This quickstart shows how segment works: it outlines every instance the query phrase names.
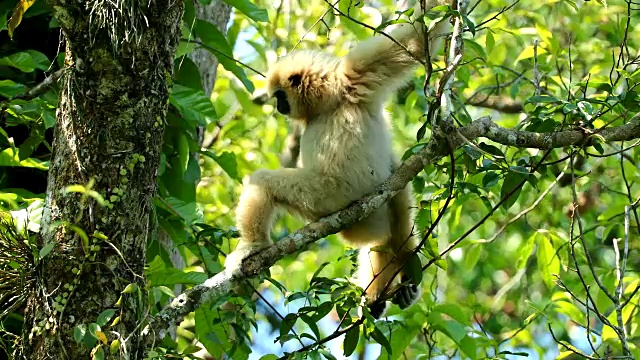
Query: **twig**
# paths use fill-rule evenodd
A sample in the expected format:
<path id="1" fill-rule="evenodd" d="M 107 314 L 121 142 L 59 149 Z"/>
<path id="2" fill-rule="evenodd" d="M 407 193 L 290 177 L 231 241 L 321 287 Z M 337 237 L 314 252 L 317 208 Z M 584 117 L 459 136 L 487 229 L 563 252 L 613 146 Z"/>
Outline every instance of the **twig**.
<path id="1" fill-rule="evenodd" d="M 387 38 L 405 51 L 416 61 L 423 65 L 425 64 L 425 61 L 415 56 L 405 45 L 400 43 L 391 36 L 383 31 L 378 31 L 372 26 L 362 22 L 358 20 L 343 12 L 337 8 L 332 3 L 327 0 L 324 0 L 329 6 L 341 16 L 346 18 L 354 22 L 359 25 L 378 33 Z"/>
<path id="2" fill-rule="evenodd" d="M 234 57 L 227 54 L 222 51 L 208 45 L 198 40 L 186 39 L 180 39 L 180 41 L 199 45 L 207 49 L 215 52 L 218 54 L 222 55 L 222 56 L 231 60 L 247 68 L 257 74 L 263 77 L 265 77 L 265 75 L 261 72 L 250 66 L 234 58 Z"/>
<path id="3" fill-rule="evenodd" d="M 330 9 L 327 9 L 312 25 L 302 36 L 293 47 L 292 50 L 295 50 L 297 47 L 305 38 L 318 23 L 323 22 L 324 24 L 324 18 L 339 2 L 339 0 L 338 0 L 332 4 Z"/>
<path id="4" fill-rule="evenodd" d="M 332 334 L 321 339 L 312 344 L 303 347 L 297 350 L 292 353 L 289 353 L 279 358 L 279 360 L 283 360 L 288 358 L 292 354 L 299 353 L 303 353 L 317 346 L 321 345 L 342 335 L 346 333 L 352 329 L 352 328 L 360 326 L 364 321 L 365 317 L 359 317 L 355 322 L 344 328 L 340 330 L 334 331 Z"/>
<path id="5" fill-rule="evenodd" d="M 551 190 L 555 187 L 558 182 L 565 174 L 566 166 L 561 173 L 555 178 L 554 182 L 547 187 L 534 202 L 531 206 L 523 210 L 512 218 L 498 230 L 494 233 L 492 237 L 478 243 L 490 243 L 494 241 L 508 226 L 512 224 L 518 220 L 523 216 L 535 209 Z"/>
<path id="6" fill-rule="evenodd" d="M 20 99 L 23 100 L 29 100 L 47 91 L 49 86 L 53 85 L 59 79 L 66 68 L 62 67 L 64 68 L 59 69 L 47 77 L 40 83 L 35 86 L 23 94 L 17 96 L 11 99 L 14 100 Z"/>

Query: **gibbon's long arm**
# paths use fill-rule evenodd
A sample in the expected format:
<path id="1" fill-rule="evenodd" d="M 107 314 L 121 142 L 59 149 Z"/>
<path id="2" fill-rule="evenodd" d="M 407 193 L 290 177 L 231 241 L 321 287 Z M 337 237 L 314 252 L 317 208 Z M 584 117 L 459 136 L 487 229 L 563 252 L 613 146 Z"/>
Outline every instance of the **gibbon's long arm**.
<path id="1" fill-rule="evenodd" d="M 393 30 L 389 35 L 395 42 L 385 36 L 378 35 L 360 43 L 347 55 L 343 59 L 340 67 L 347 90 L 347 97 L 352 103 L 386 100 L 389 95 L 394 92 L 406 82 L 418 63 L 417 59 L 425 60 L 425 53 L 424 49 L 425 39 L 424 35 L 425 27 L 422 23 L 415 22 L 414 24 L 406 23 Z M 450 25 L 446 19 L 439 22 L 429 33 L 429 54 L 434 54 L 442 42 L 443 35 Z M 429 9 L 443 2 L 443 0 L 428 0 L 425 8 Z"/>

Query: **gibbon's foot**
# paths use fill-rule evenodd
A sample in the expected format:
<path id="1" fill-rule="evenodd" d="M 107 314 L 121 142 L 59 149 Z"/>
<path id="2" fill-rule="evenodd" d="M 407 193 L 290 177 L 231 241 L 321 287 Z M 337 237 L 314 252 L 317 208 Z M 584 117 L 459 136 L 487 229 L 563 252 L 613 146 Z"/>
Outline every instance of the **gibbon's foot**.
<path id="1" fill-rule="evenodd" d="M 393 303 L 398 305 L 401 309 L 405 309 L 414 304 L 420 298 L 421 292 L 421 285 L 411 283 L 406 285 L 402 285 L 401 288 L 397 291 L 392 300 Z M 402 283 L 405 283 L 409 282 L 409 278 L 403 275 L 402 278 Z"/>
<path id="2" fill-rule="evenodd" d="M 375 302 L 370 305 L 369 306 L 369 311 L 372 316 L 376 319 L 378 319 L 382 317 L 386 312 L 390 304 L 386 301 L 381 301 L 383 302 Z"/>
<path id="3" fill-rule="evenodd" d="M 227 255 L 224 265 L 226 270 L 231 271 L 232 274 L 237 275 L 241 273 L 242 265 L 243 260 L 250 256 L 271 245 L 271 243 L 263 243 L 257 242 L 251 243 L 247 243 L 241 240 L 238 245 L 234 251 Z"/>

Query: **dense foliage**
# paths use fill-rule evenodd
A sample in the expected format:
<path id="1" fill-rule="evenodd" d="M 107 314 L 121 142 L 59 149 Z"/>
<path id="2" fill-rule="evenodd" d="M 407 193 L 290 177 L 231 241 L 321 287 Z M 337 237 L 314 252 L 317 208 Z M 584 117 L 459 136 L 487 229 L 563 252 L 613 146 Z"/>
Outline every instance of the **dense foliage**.
<path id="1" fill-rule="evenodd" d="M 626 356 L 640 359 L 640 229 L 637 210 L 640 199 L 640 141 L 603 143 L 546 150 L 518 148 L 480 139 L 427 167 L 411 183 L 417 203 L 416 234 L 428 235 L 423 251 L 423 296 L 418 304 L 403 312 L 394 306 L 383 321 L 358 316 L 359 291 L 347 280 L 354 269 L 354 252 L 331 235 L 299 253 L 284 258 L 238 295 L 231 294 L 197 310 L 179 324 L 175 341 L 167 337 L 149 352 L 149 358 L 199 358 L 199 347 L 216 357 L 274 359 L 302 348 L 292 358 L 386 358 L 545 358 Z M 193 1 L 185 1 L 182 41 L 175 59 L 175 77 L 167 119 L 154 216 L 157 229 L 148 246 L 146 295 L 153 314 L 164 307 L 182 286 L 189 288 L 221 271 L 225 256 L 235 245 L 234 211 L 243 177 L 260 168 L 278 168 L 285 140 L 293 126 L 268 103 L 259 101 L 268 64 L 294 49 L 319 48 L 342 56 L 354 43 L 407 19 L 409 5 L 389 0 L 332 2 L 316 0 L 276 1 L 224 0 L 235 7 L 226 36 L 207 19 L 198 19 Z M 503 127 L 543 133 L 581 128 L 588 134 L 627 123 L 640 109 L 640 4 L 632 1 L 522 1 L 472 0 L 465 17 L 464 56 L 453 83 L 455 119 L 460 126 L 486 114 Z M 17 276 L 29 280 L 29 268 L 23 257 L 46 261 L 47 250 L 34 247 L 45 197 L 47 170 L 59 90 L 55 85 L 64 65 L 64 40 L 45 0 L 0 0 L 0 178 L 0 207 L 11 214 L 19 231 L 4 227 L 0 251 L 0 345 L 9 353 L 21 331 L 22 313 L 8 283 Z M 425 88 L 425 69 L 418 69 L 415 78 L 387 105 L 397 151 L 406 159 L 432 135 L 423 116 L 443 71 L 436 71 Z M 205 96 L 198 68 L 187 55 L 196 48 L 204 48 L 216 55 L 221 64 L 212 97 Z M 104 313 L 91 324 L 80 324 L 77 339 L 90 349 L 103 346 L 98 328 L 107 330 L 113 313 Z M 286 215 L 279 220 L 271 236 L 278 240 L 305 223 Z M 184 259 L 185 268 L 176 268 L 158 237 L 168 235 Z M 5 246 L 18 237 L 32 243 L 29 247 Z M 93 196 L 89 183 L 69 188 Z M 441 53 L 432 67 L 437 70 L 446 67 Z M 197 128 L 206 130 L 201 140 Z"/>

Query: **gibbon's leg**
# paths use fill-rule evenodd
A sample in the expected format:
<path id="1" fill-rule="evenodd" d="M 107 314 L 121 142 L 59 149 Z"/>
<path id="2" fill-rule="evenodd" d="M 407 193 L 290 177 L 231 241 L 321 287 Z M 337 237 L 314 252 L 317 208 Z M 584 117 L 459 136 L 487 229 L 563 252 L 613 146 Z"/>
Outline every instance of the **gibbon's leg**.
<path id="1" fill-rule="evenodd" d="M 236 248 L 232 253 L 228 254 L 225 260 L 225 268 L 230 270 L 235 273 L 239 271 L 242 264 L 242 260 L 261 249 L 269 246 L 272 242 L 270 238 L 270 228 L 275 216 L 276 205 L 274 200 L 270 194 L 266 191 L 263 185 L 255 181 L 253 175 L 246 184 L 240 197 L 238 205 L 236 209 L 236 225 L 240 233 L 241 238 Z"/>
<path id="2" fill-rule="evenodd" d="M 375 242 L 361 249 L 358 258 L 357 284 L 364 289 L 367 302 L 371 303 L 398 284 L 398 279 L 393 277 L 398 271 L 403 281 L 408 278 L 399 270 L 412 254 L 416 244 L 415 240 L 411 235 L 412 224 L 410 203 L 410 190 L 408 186 L 391 199 L 388 208 L 390 215 L 391 234 L 386 241 Z M 421 290 L 418 283 L 403 287 L 397 292 L 392 301 L 404 309 L 412 304 L 419 298 Z M 380 304 L 380 307 L 370 308 L 371 314 L 376 318 L 381 317 L 386 310 L 386 304 Z"/>
<path id="3" fill-rule="evenodd" d="M 282 207 L 293 213 L 308 219 L 316 218 L 330 213 L 347 205 L 349 201 L 339 190 L 339 182 L 321 175 L 316 174 L 306 169 L 257 170 L 250 178 L 243 191 L 236 211 L 237 225 L 241 238 L 236 249 L 225 259 L 225 267 L 235 273 L 240 269 L 243 259 L 272 243 L 269 235 L 277 207 Z"/>
<path id="4" fill-rule="evenodd" d="M 398 264 L 394 258 L 394 254 L 386 249 L 372 249 L 376 246 L 367 246 L 360 249 L 358 257 L 357 284 L 365 290 L 365 296 L 367 304 L 370 304 L 383 295 L 384 288 L 391 289 L 397 281 L 394 281 L 393 276 L 398 268 Z M 375 319 L 380 318 L 386 311 L 386 302 L 379 307 L 370 307 L 370 312 Z M 384 247 L 384 244 L 379 244 L 380 247 Z"/>
<path id="5" fill-rule="evenodd" d="M 391 199 L 390 208 L 392 215 L 392 247 L 398 249 L 398 256 L 400 264 L 404 264 L 413 253 L 418 244 L 417 239 L 412 235 L 413 224 L 411 195 L 410 184 Z M 420 298 L 421 292 L 420 284 L 412 284 L 410 285 L 401 287 L 392 300 L 392 302 L 398 305 L 403 309 L 408 307 L 414 303 Z M 411 277 L 401 271 L 401 282 L 406 283 Z"/>

